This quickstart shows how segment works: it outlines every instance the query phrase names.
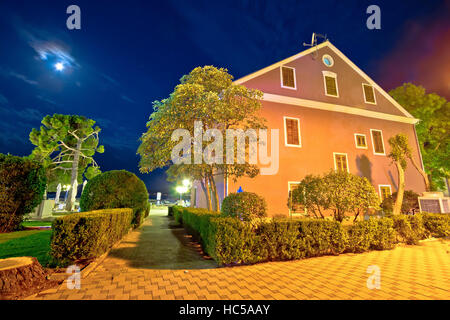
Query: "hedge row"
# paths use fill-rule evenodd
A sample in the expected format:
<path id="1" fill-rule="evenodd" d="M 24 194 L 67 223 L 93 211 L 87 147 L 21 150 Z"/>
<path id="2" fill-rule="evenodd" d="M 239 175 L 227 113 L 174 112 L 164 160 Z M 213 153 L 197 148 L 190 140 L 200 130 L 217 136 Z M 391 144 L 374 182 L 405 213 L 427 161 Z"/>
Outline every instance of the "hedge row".
<path id="1" fill-rule="evenodd" d="M 128 208 L 122 208 L 120 209 L 106 209 L 88 212 L 76 213 L 55 219 L 52 224 L 51 255 L 57 264 L 64 265 L 77 260 L 94 258 L 100 256 L 108 250 L 128 232 L 132 226 L 132 222 L 134 217 L 133 210 Z"/>
<path id="2" fill-rule="evenodd" d="M 172 210 L 176 221 L 183 224 L 188 231 L 201 242 L 205 252 L 221 265 L 254 263 L 268 261 L 278 261 L 298 259 L 347 252 L 362 252 L 370 250 L 381 250 L 392 249 L 398 241 L 413 244 L 429 235 L 437 236 L 448 235 L 450 218 L 448 215 L 428 214 L 390 218 L 374 219 L 358 222 L 346 230 L 339 222 L 330 220 L 304 219 L 271 219 L 260 222 L 257 226 L 247 223 L 235 218 L 221 216 L 217 213 L 203 209 L 183 208 L 174 206 Z"/>

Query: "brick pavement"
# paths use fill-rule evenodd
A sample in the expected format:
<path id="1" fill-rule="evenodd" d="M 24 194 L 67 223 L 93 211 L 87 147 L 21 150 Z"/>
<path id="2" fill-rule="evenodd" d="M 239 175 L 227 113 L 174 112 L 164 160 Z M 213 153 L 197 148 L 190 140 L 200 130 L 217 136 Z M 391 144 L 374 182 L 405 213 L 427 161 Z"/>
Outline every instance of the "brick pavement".
<path id="1" fill-rule="evenodd" d="M 188 239 L 181 229 L 175 230 L 168 228 L 168 217 L 152 214 L 141 229 L 134 231 L 124 238 L 119 247 L 111 252 L 107 258 L 92 272 L 85 278 L 81 280 L 81 289 L 68 290 L 65 283 L 55 289 L 28 299 L 112 299 L 117 300 L 142 299 L 292 299 L 450 299 L 450 241 L 437 240 L 425 241 L 417 246 L 400 246 L 390 251 L 376 251 L 360 254 L 345 254 L 338 256 L 327 256 L 294 261 L 265 263 L 249 266 L 217 268 L 213 261 L 203 259 L 194 245 L 188 243 Z M 366 283 L 369 275 L 366 271 L 369 265 L 378 265 L 381 273 L 381 289 L 368 289 Z"/>

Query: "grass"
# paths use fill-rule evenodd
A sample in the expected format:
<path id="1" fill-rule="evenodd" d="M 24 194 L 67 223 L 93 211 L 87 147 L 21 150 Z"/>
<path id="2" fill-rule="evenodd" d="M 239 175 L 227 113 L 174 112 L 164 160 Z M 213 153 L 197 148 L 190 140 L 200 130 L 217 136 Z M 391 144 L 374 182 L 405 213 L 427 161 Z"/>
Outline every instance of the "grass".
<path id="1" fill-rule="evenodd" d="M 27 227 L 42 226 L 51 226 L 52 224 L 52 222 L 50 221 L 24 221 L 22 224 L 23 227 Z"/>
<path id="2" fill-rule="evenodd" d="M 52 232 L 51 230 L 28 230 L 26 231 L 20 231 L 2 234 L 0 234 L 0 259 L 14 257 L 29 256 L 36 257 L 42 266 L 46 266 L 48 263 L 50 258 L 48 254 L 50 250 L 50 239 Z"/>

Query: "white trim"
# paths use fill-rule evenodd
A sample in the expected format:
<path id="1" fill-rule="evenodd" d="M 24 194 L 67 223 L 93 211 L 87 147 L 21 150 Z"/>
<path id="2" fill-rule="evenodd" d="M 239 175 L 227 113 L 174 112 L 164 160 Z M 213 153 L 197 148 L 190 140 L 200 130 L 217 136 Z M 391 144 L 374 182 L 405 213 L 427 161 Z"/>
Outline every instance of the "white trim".
<path id="1" fill-rule="evenodd" d="M 364 99 L 364 102 L 368 104 L 374 105 L 378 104 L 377 103 L 375 92 L 375 88 L 370 84 L 366 83 L 362 83 L 362 87 Z M 365 86 L 370 86 L 372 88 L 374 100 L 376 102 L 373 102 L 367 101 L 365 92 L 364 87 Z"/>
<path id="2" fill-rule="evenodd" d="M 339 98 L 339 92 L 337 78 L 337 74 L 329 71 L 322 71 L 323 75 L 324 88 L 324 92 L 326 96 Z M 336 91 L 337 95 L 334 95 L 328 94 L 327 90 L 326 81 L 326 77 L 334 78 L 336 87 Z"/>
<path id="3" fill-rule="evenodd" d="M 296 79 L 296 72 L 295 68 L 287 66 L 281 66 L 280 69 L 280 77 L 281 87 L 284 88 L 293 90 L 297 90 Z M 293 70 L 294 86 L 295 87 L 284 86 L 283 83 L 283 76 L 282 69 L 284 68 L 291 69 Z"/>
<path id="4" fill-rule="evenodd" d="M 383 135 L 382 130 L 378 129 L 370 129 L 371 143 L 372 141 L 373 150 L 373 154 L 376 155 L 381 155 L 385 156 L 386 155 L 386 151 L 385 148 Z M 374 131 L 379 131 L 381 133 L 381 137 L 383 149 L 384 152 L 382 153 L 377 153 L 375 150 L 375 146 L 372 133 Z"/>
<path id="5" fill-rule="evenodd" d="M 301 148 L 302 146 L 301 139 L 300 124 L 300 120 L 299 118 L 284 116 L 283 117 L 284 130 L 285 142 L 285 146 L 290 147 L 294 147 Z M 298 137 L 299 143 L 298 145 L 292 144 L 288 144 L 287 138 L 287 134 L 286 119 L 297 120 L 298 128 Z"/>
<path id="6" fill-rule="evenodd" d="M 333 152 L 334 168 L 336 172 L 337 170 L 336 161 L 336 157 L 334 156 L 339 155 L 345 155 L 346 157 L 347 170 L 348 174 L 350 172 L 349 167 L 348 158 L 348 154 L 346 153 Z"/>
<path id="7" fill-rule="evenodd" d="M 391 185 L 381 184 L 378 185 L 379 192 L 379 196 L 381 201 L 383 201 L 382 197 L 381 188 L 382 187 L 389 187 L 390 193 L 391 196 L 392 194 L 392 190 Z"/>
<path id="8" fill-rule="evenodd" d="M 334 61 L 333 57 L 332 57 L 328 54 L 324 54 L 322 57 L 322 61 L 326 67 L 332 67 L 334 65 Z M 324 60 L 327 59 L 331 62 L 331 65 L 327 65 Z"/>
<path id="9" fill-rule="evenodd" d="M 264 93 L 263 100 L 271 102 L 281 103 L 286 104 L 295 105 L 307 108 L 317 109 L 329 111 L 339 112 L 349 114 L 357 115 L 366 117 L 386 120 L 404 123 L 415 124 L 420 120 L 414 118 L 410 118 L 402 116 L 394 115 L 353 107 L 322 102 L 311 100 L 291 97 L 267 93 Z"/>
<path id="10" fill-rule="evenodd" d="M 289 196 L 289 192 L 291 191 L 290 188 L 291 184 L 297 184 L 297 185 L 301 183 L 302 182 L 296 181 L 288 181 L 288 198 Z M 292 216 L 296 216 L 303 215 L 303 213 L 292 213 L 290 207 L 289 209 L 289 215 Z M 306 210 L 305 208 L 305 212 L 306 214 Z"/>
<path id="11" fill-rule="evenodd" d="M 234 81 L 235 84 L 241 84 L 247 81 L 259 76 L 276 68 L 282 65 L 286 64 L 299 58 L 307 55 L 324 47 L 328 47 L 353 69 L 370 84 L 382 95 L 389 101 L 401 112 L 407 117 L 415 120 L 413 116 L 409 113 L 394 99 L 384 90 L 350 60 L 329 41 L 325 41 L 325 42 L 292 56 L 257 71 Z"/>
<path id="12" fill-rule="evenodd" d="M 355 143 L 356 148 L 359 149 L 368 149 L 368 145 L 366 135 L 361 133 L 354 133 Z M 358 146 L 357 139 L 358 134 L 360 136 L 364 136 L 365 141 L 366 145 L 365 147 Z"/>

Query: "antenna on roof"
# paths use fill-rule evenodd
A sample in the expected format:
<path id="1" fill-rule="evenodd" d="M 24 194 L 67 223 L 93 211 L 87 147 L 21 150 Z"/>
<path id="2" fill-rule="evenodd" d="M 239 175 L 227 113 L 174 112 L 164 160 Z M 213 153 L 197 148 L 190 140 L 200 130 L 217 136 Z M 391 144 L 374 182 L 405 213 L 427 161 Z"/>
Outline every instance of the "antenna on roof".
<path id="1" fill-rule="evenodd" d="M 303 46 L 313 47 L 317 46 L 318 42 L 318 38 L 321 38 L 325 40 L 323 41 L 327 41 L 328 40 L 327 35 L 324 35 L 320 34 L 313 32 L 315 33 L 312 33 L 311 43 L 310 44 L 306 43 L 303 43 Z M 313 58 L 314 60 L 317 55 L 317 47 L 316 50 L 313 54 Z"/>

